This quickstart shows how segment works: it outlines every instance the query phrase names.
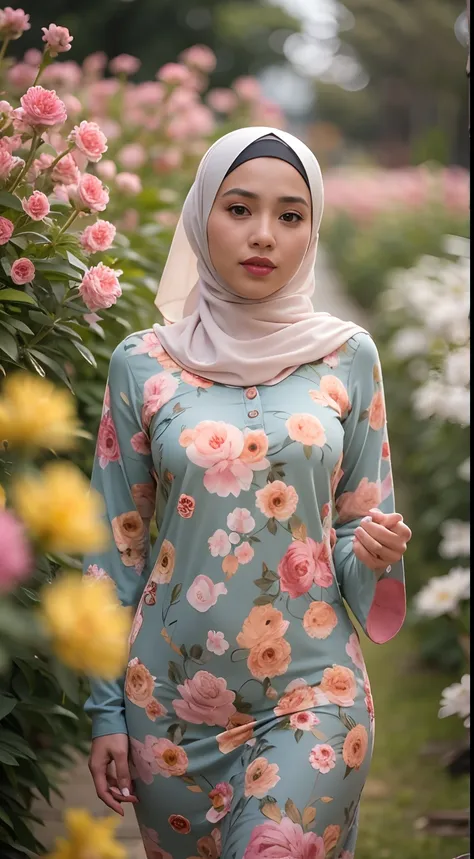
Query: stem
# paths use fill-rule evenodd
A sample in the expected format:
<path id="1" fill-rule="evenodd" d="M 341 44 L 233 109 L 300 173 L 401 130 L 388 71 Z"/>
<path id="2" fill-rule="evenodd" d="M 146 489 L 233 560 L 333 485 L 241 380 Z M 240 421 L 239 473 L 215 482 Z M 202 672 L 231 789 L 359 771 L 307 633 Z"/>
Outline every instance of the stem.
<path id="1" fill-rule="evenodd" d="M 75 145 L 73 142 L 68 147 L 55 158 L 48 168 L 48 170 L 52 171 L 58 162 L 64 157 L 71 152 Z"/>
<path id="2" fill-rule="evenodd" d="M 48 51 L 48 46 L 45 46 L 43 55 L 42 60 L 38 69 L 38 71 L 32 86 L 36 86 L 40 77 L 42 73 L 49 63 L 50 58 Z"/>
<path id="3" fill-rule="evenodd" d="M 41 133 L 35 130 L 32 138 L 30 152 L 23 168 L 15 180 L 12 186 L 8 189 L 11 194 L 14 191 L 28 171 L 34 158 L 35 153 L 38 147 L 42 141 Z"/>
<path id="4" fill-rule="evenodd" d="M 6 38 L 3 42 L 2 47 L 0 51 L 0 64 L 1 64 L 5 56 L 6 52 L 10 39 Z"/>
<path id="5" fill-rule="evenodd" d="M 62 226 L 59 231 L 56 237 L 54 245 L 60 237 L 69 227 L 79 215 L 79 211 L 75 209 L 68 218 Z"/>

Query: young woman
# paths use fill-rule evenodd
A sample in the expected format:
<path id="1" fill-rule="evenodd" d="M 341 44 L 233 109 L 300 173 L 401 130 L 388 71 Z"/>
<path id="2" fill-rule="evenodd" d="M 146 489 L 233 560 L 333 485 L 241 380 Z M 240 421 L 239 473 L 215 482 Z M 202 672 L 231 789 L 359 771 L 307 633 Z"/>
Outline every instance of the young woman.
<path id="1" fill-rule="evenodd" d="M 112 355 L 92 482 L 105 500 L 111 531 L 111 550 L 86 559 L 87 574 L 112 577 L 122 603 L 134 609 L 127 673 L 115 683 L 93 682 L 87 709 L 93 720 L 91 770 L 99 798 L 120 814 L 123 802 L 134 802 L 148 859 L 274 859 L 353 859 L 356 841 L 359 801 L 370 764 L 374 733 L 372 697 L 359 642 L 346 603 L 372 641 L 383 643 L 398 633 L 405 616 L 403 555 L 411 533 L 394 506 L 382 380 L 377 348 L 365 329 L 312 309 L 315 260 L 323 203 L 320 167 L 307 146 L 289 134 L 270 128 L 243 128 L 218 140 L 204 156 L 178 225 L 156 301 L 167 323 L 126 337 Z M 148 529 L 155 516 L 160 534 L 151 550 Z"/>

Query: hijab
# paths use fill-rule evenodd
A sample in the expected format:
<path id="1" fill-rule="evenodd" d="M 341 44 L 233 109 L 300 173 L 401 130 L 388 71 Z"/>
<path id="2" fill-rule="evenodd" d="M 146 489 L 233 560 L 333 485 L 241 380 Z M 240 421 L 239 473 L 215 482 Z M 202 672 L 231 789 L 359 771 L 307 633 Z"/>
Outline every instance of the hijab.
<path id="1" fill-rule="evenodd" d="M 206 379 L 227 385 L 243 387 L 275 384 L 288 376 L 303 364 L 315 362 L 338 349 L 353 335 L 365 330 L 355 323 L 340 319 L 327 312 L 315 311 L 311 300 L 315 287 L 315 264 L 323 204 L 323 183 L 318 160 L 304 143 L 289 133 L 269 127 L 250 127 L 236 130 L 217 140 L 204 155 L 198 168 L 195 180 L 186 198 L 159 286 L 155 302 L 165 320 L 165 325 L 154 324 L 154 330 L 163 348 L 183 368 Z M 252 145 L 269 135 L 286 145 L 298 159 L 292 163 L 308 183 L 312 202 L 312 230 L 307 250 L 298 270 L 288 283 L 268 297 L 256 299 L 239 296 L 222 280 L 211 262 L 207 239 L 207 222 L 217 193 L 225 177 L 241 161 L 241 154 Z"/>

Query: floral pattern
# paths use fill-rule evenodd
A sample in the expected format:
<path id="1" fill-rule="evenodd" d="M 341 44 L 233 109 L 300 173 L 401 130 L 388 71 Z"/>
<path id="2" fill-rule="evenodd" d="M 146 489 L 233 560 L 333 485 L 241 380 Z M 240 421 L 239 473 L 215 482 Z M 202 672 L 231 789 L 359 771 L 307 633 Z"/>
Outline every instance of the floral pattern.
<path id="1" fill-rule="evenodd" d="M 179 367 L 163 349 L 153 329 L 129 336 L 113 354 L 98 437 L 92 483 L 104 498 L 111 538 L 108 550 L 85 558 L 85 576 L 112 578 L 121 601 L 131 609 L 130 652 L 126 674 L 113 685 L 91 679 L 92 693 L 86 707 L 92 718 L 94 736 L 117 732 L 129 733 L 131 770 L 139 803 L 136 808 L 146 854 L 153 859 L 272 859 L 352 859 L 355 852 L 360 798 L 370 765 L 374 735 L 374 706 L 359 638 L 346 609 L 344 599 L 369 637 L 380 643 L 395 635 L 404 620 L 404 573 L 402 561 L 377 576 L 352 553 L 353 532 L 372 506 L 395 509 L 382 378 L 376 347 L 369 335 L 359 334 L 323 360 L 299 368 L 282 382 L 245 391 L 209 382 Z M 155 520 L 159 535 L 152 545 L 149 524 Z"/>

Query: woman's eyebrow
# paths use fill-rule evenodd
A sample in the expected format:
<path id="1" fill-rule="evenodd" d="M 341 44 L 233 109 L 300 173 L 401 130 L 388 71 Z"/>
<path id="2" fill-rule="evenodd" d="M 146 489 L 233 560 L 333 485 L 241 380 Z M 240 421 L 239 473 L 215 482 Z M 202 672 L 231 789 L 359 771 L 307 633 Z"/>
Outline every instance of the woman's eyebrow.
<path id="1" fill-rule="evenodd" d="M 225 192 L 222 196 L 224 197 L 234 195 L 242 196 L 247 198 L 254 199 L 258 199 L 259 195 L 253 192 L 244 189 L 238 188 L 234 188 Z M 309 205 L 305 199 L 301 197 L 297 196 L 283 196 L 278 198 L 278 202 L 289 203 L 297 203 L 305 205 L 309 208 Z"/>

